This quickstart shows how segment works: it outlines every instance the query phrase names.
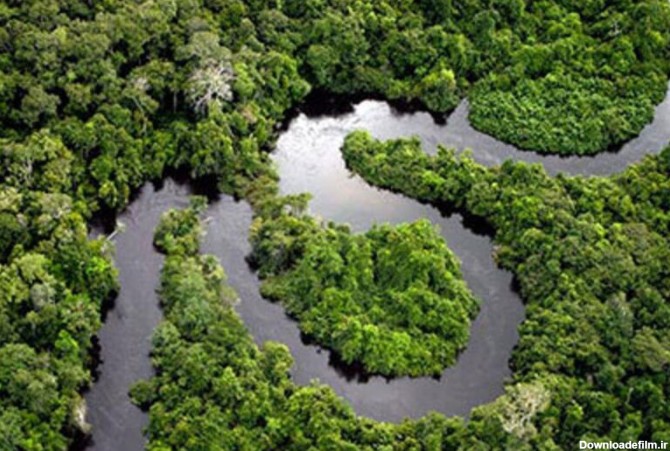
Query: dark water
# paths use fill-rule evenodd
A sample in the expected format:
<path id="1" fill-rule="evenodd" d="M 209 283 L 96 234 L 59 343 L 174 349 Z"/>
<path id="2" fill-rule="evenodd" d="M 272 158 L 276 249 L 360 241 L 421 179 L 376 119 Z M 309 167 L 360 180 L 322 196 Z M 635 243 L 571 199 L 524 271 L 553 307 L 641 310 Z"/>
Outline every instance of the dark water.
<path id="1" fill-rule="evenodd" d="M 525 315 L 521 301 L 512 288 L 511 274 L 496 267 L 492 257 L 493 245 L 489 237 L 477 232 L 476 224 L 466 226 L 458 213 L 445 218 L 438 210 L 400 195 L 375 189 L 346 170 L 339 149 L 346 134 L 351 128 L 362 127 L 379 136 L 401 133 L 395 126 L 396 118 L 387 114 L 387 129 L 380 127 L 379 114 L 367 116 L 357 114 L 379 104 L 366 102 L 356 108 L 356 113 L 340 118 L 309 119 L 303 115 L 297 118 L 279 140 L 274 156 L 281 178 L 280 190 L 285 193 L 311 192 L 310 212 L 317 217 L 349 224 L 354 231 L 364 231 L 379 222 L 399 223 L 428 218 L 438 227 L 449 246 L 462 261 L 463 274 L 470 288 L 481 300 L 481 310 L 472 325 L 470 341 L 456 364 L 445 371 L 440 380 L 429 378 L 397 378 L 389 381 L 382 377 L 372 377 L 367 380 L 349 379 L 328 367 L 328 353 L 316 354 L 316 348 L 290 347 L 296 357 L 294 376 L 298 383 L 306 383 L 312 378 L 319 378 L 349 400 L 359 414 L 383 420 L 398 421 L 405 417 L 418 417 L 433 409 L 449 415 L 467 415 L 473 407 L 493 400 L 502 393 L 504 379 L 510 375 L 508 360 L 518 338 L 517 327 Z M 400 121 L 408 119 L 401 115 Z"/>
<path id="2" fill-rule="evenodd" d="M 317 132 L 326 132 L 330 138 L 341 142 L 341 136 L 356 129 L 367 129 L 378 139 L 390 139 L 414 136 L 419 136 L 427 153 L 434 153 L 439 144 L 459 150 L 470 149 L 478 162 L 488 166 L 498 165 L 508 159 L 533 163 L 541 163 L 550 174 L 564 173 L 579 175 L 607 175 L 619 172 L 648 154 L 657 154 L 670 144 L 670 83 L 664 100 L 656 106 L 654 118 L 635 139 L 628 142 L 615 152 L 600 153 L 594 156 L 568 157 L 545 155 L 521 150 L 474 129 L 468 121 L 469 104 L 465 99 L 444 121 L 424 112 L 405 113 L 401 106 L 397 109 L 385 101 L 367 100 L 351 105 L 337 98 L 329 98 L 319 102 L 316 98 L 302 109 L 305 113 L 298 114 L 291 122 L 288 129 L 292 135 L 298 134 L 302 140 L 299 146 L 312 146 L 325 141 Z M 338 111 L 334 117 L 332 111 Z"/>
<path id="3" fill-rule="evenodd" d="M 649 153 L 658 153 L 670 140 L 670 97 L 657 107 L 656 117 L 638 138 L 625 145 L 619 152 L 584 158 L 545 157 L 512 148 L 472 129 L 467 122 L 467 103 L 463 102 L 442 126 L 426 113 L 403 114 L 381 101 L 362 101 L 337 116 L 297 114 L 280 138 L 273 156 L 280 172 L 282 193 L 312 192 L 311 214 L 350 225 L 354 231 L 363 231 L 378 222 L 400 223 L 427 217 L 438 227 L 451 248 L 461 258 L 463 274 L 472 291 L 482 300 L 481 311 L 472 325 L 470 342 L 454 366 L 446 370 L 439 380 L 428 378 L 387 380 L 378 376 L 367 378 L 333 361 L 331 354 L 303 341 L 296 325 L 279 306 L 259 297 L 259 281 L 244 261 L 250 250 L 247 238 L 252 216 L 249 205 L 224 196 L 210 203 L 208 233 L 203 243 L 203 251 L 218 256 L 241 300 L 236 308 L 257 341 L 274 340 L 288 344 L 294 357 L 293 378 L 301 385 L 317 378 L 348 400 L 359 414 L 382 420 L 398 421 L 405 417 L 418 417 L 434 409 L 449 415 L 467 415 L 473 407 L 492 401 L 503 392 L 503 385 L 510 372 L 507 361 L 518 338 L 517 329 L 524 316 L 522 303 L 512 287 L 512 275 L 494 266 L 491 240 L 477 224 L 466 221 L 459 215 L 444 216 L 437 210 L 404 197 L 371 187 L 345 169 L 339 150 L 346 133 L 362 127 L 381 139 L 415 135 L 421 137 L 429 153 L 440 143 L 458 148 L 472 148 L 476 159 L 485 164 L 497 164 L 507 158 L 543 163 L 550 173 L 606 174 L 616 172 Z M 168 179 L 160 190 L 148 184 L 120 219 L 128 228 L 115 239 L 122 290 L 100 333 L 103 363 L 99 368 L 100 378 L 87 395 L 88 420 L 94 427 L 92 448 L 100 450 L 143 450 L 142 430 L 147 417 L 131 405 L 126 393 L 133 381 L 153 374 L 149 358 L 151 333 L 161 316 L 155 291 L 162 260 L 150 243 L 160 214 L 169 208 L 186 206 L 191 188 Z M 309 112 L 328 110 L 327 106 L 312 104 Z"/>
<path id="4" fill-rule="evenodd" d="M 158 191 L 151 183 L 144 186 L 134 201 L 117 220 L 126 226 L 126 231 L 117 235 L 114 240 L 116 251 L 115 263 L 119 270 L 120 292 L 99 333 L 101 364 L 97 367 L 98 379 L 86 394 L 87 420 L 93 427 L 93 434 L 89 445 L 90 449 L 102 451 L 143 450 L 145 441 L 142 430 L 148 421 L 147 415 L 131 404 L 127 394 L 130 387 L 137 379 L 148 378 L 154 373 L 149 357 L 150 341 L 153 330 L 162 318 L 155 290 L 164 257 L 154 250 L 152 243 L 154 230 L 158 223 L 161 213 L 168 209 L 188 206 L 188 188 L 169 181 Z"/>

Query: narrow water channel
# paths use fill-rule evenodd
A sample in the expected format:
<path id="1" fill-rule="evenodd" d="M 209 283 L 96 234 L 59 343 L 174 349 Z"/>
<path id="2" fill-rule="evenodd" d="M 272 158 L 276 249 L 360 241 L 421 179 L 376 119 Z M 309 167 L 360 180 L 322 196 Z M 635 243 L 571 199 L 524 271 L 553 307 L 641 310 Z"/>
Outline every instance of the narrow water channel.
<path id="1" fill-rule="evenodd" d="M 153 248 L 153 233 L 161 214 L 168 209 L 188 206 L 189 187 L 168 180 L 162 188 L 147 184 L 141 189 L 136 198 L 118 219 L 126 230 L 113 238 L 116 250 L 115 263 L 119 270 L 120 292 L 111 309 L 107 312 L 104 323 L 98 335 L 100 346 L 100 363 L 97 369 L 97 378 L 85 397 L 87 405 L 87 420 L 93 427 L 93 434 L 86 448 L 101 451 L 131 451 L 144 449 L 145 440 L 142 431 L 148 420 L 147 415 L 131 403 L 128 394 L 129 387 L 139 379 L 151 377 L 153 370 L 149 356 L 153 330 L 163 317 L 155 291 L 164 257 Z M 93 231 L 94 235 L 103 233 L 102 229 Z"/>
<path id="2" fill-rule="evenodd" d="M 301 109 L 288 126 L 288 132 L 281 136 L 294 142 L 298 141 L 290 135 L 300 134 L 300 145 L 309 146 L 322 139 L 316 132 L 325 131 L 333 137 L 346 130 L 366 129 L 379 139 L 390 139 L 415 136 L 420 138 L 425 150 L 432 155 L 440 144 L 458 150 L 470 149 L 476 161 L 488 166 L 498 165 L 506 160 L 523 161 L 530 163 L 541 163 L 549 174 L 565 173 L 575 175 L 609 175 L 624 170 L 627 166 L 640 160 L 646 155 L 659 153 L 670 144 L 670 82 L 664 100 L 655 107 L 654 118 L 635 139 L 629 141 L 615 151 L 605 152 L 592 156 L 574 156 L 566 157 L 540 154 L 522 150 L 494 138 L 473 128 L 468 120 L 469 104 L 465 98 L 444 121 L 437 121 L 431 114 L 419 111 L 408 114 L 385 101 L 365 100 L 352 105 L 337 97 L 310 101 Z"/>
<path id="3" fill-rule="evenodd" d="M 648 153 L 658 153 L 670 140 L 670 96 L 656 108 L 656 116 L 639 137 L 625 145 L 619 152 L 583 158 L 559 158 L 521 151 L 478 132 L 467 123 L 467 102 L 463 102 L 442 126 L 426 113 L 404 114 L 379 101 L 364 101 L 335 116 L 321 105 L 312 106 L 296 116 L 281 136 L 273 155 L 281 177 L 280 189 L 284 193 L 312 193 L 311 212 L 328 220 L 349 224 L 354 231 L 362 231 L 379 222 L 400 223 L 428 217 L 440 230 L 448 244 L 461 260 L 465 280 L 482 302 L 481 311 L 472 325 L 470 341 L 455 365 L 447 369 L 440 378 L 392 379 L 365 377 L 337 363 L 329 353 L 303 341 L 296 324 L 286 316 L 282 307 L 264 300 L 259 294 L 259 281 L 244 261 L 250 250 L 247 239 L 251 218 L 251 208 L 224 195 L 211 203 L 207 214 L 211 217 L 202 251 L 218 256 L 242 301 L 236 308 L 257 341 L 276 340 L 288 345 L 294 357 L 293 378 L 302 385 L 315 378 L 329 385 L 350 402 L 358 414 L 382 420 L 398 421 L 406 417 L 418 417 L 432 410 L 451 415 L 467 415 L 473 407 L 493 400 L 503 392 L 503 385 L 510 372 L 507 361 L 518 338 L 517 329 L 524 316 L 522 303 L 512 286 L 511 274 L 496 267 L 491 257 L 492 243 L 479 224 L 465 221 L 460 215 L 445 216 L 435 209 L 396 194 L 375 189 L 346 170 L 339 149 L 346 134 L 355 129 L 366 129 L 380 139 L 418 135 L 429 153 L 440 143 L 458 148 L 472 148 L 475 158 L 485 164 L 497 164 L 508 158 L 543 163 L 550 173 L 608 174 L 619 171 Z M 168 179 L 160 189 L 148 183 L 120 219 L 127 229 L 116 238 L 116 264 L 120 271 L 121 292 L 99 335 L 102 363 L 98 370 L 100 377 L 86 396 L 89 422 L 93 425 L 92 450 L 141 450 L 145 441 L 141 432 L 147 417 L 131 405 L 126 393 L 133 382 L 152 374 L 149 356 L 151 334 L 161 317 L 155 290 L 163 258 L 152 248 L 152 234 L 162 211 L 187 205 L 191 188 Z"/>

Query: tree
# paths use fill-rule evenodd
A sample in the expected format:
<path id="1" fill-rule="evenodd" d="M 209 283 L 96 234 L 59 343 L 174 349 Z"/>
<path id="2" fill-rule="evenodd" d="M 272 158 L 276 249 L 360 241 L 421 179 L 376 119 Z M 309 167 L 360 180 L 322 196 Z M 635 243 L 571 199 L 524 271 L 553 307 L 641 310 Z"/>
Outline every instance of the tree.
<path id="1" fill-rule="evenodd" d="M 217 62 L 212 60 L 207 62 L 202 67 L 196 68 L 189 78 L 187 92 L 188 97 L 195 111 L 201 114 L 205 113 L 213 103 L 220 106 L 222 102 L 228 102 L 232 100 L 233 96 L 232 83 L 234 79 L 234 75 L 232 66 L 229 61 Z"/>

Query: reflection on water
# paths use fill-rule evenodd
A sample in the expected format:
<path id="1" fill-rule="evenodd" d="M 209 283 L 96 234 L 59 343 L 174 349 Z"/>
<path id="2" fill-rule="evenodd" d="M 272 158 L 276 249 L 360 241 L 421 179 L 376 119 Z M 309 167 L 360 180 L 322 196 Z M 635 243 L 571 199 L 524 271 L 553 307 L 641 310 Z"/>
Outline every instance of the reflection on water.
<path id="1" fill-rule="evenodd" d="M 139 379 L 151 377 L 153 371 L 149 355 L 151 347 L 150 341 L 153 330 L 162 317 L 155 291 L 164 257 L 153 249 L 153 232 L 158 223 L 161 213 L 170 208 L 180 208 L 188 205 L 188 188 L 169 181 L 158 191 L 151 183 L 144 186 L 134 201 L 118 219 L 126 228 L 125 232 L 118 234 L 114 240 L 116 251 L 115 261 L 118 269 L 121 289 L 112 309 L 107 312 L 105 321 L 99 333 L 100 353 L 101 362 L 97 369 L 97 379 L 86 396 L 87 410 L 87 421 L 93 425 L 93 436 L 88 448 L 101 451 L 143 450 L 145 441 L 141 430 L 147 423 L 147 416 L 132 404 L 127 395 L 130 386 Z"/>
<path id="2" fill-rule="evenodd" d="M 433 153 L 439 144 L 459 150 L 470 149 L 478 162 L 490 166 L 497 165 L 508 159 L 542 164 L 551 175 L 559 173 L 591 175 L 607 175 L 619 172 L 648 154 L 657 154 L 670 144 L 670 83 L 665 99 L 656 107 L 653 121 L 644 128 L 638 137 L 628 142 L 615 152 L 607 152 L 585 157 L 564 157 L 538 154 L 534 152 L 523 151 L 474 129 L 467 119 L 469 108 L 468 100 L 463 100 L 447 118 L 445 123 L 425 112 L 406 113 L 383 101 L 365 100 L 352 105 L 339 98 L 325 98 L 315 99 L 303 108 L 303 112 L 291 121 L 289 129 L 300 128 L 298 132 L 313 142 L 320 138 L 308 129 L 316 123 L 321 130 L 353 130 L 359 128 L 367 129 L 378 139 L 388 139 L 413 136 L 420 137 L 427 152 Z"/>
<path id="3" fill-rule="evenodd" d="M 295 323 L 286 316 L 282 307 L 264 300 L 259 296 L 259 281 L 244 260 L 250 250 L 247 239 L 252 213 L 248 205 L 223 195 L 210 203 L 208 231 L 202 251 L 218 256 L 242 301 L 236 307 L 256 341 L 275 340 L 287 344 L 296 360 L 291 372 L 297 383 L 306 384 L 314 378 L 331 386 L 352 404 L 358 414 L 391 421 L 420 416 L 433 409 L 449 415 L 467 415 L 473 407 L 491 401 L 502 393 L 504 380 L 510 375 L 508 360 L 518 338 L 517 327 L 523 319 L 523 306 L 513 287 L 512 275 L 496 267 L 491 256 L 493 242 L 480 225 L 457 214 L 448 215 L 402 196 L 373 188 L 346 170 L 339 149 L 347 133 L 362 127 L 381 139 L 418 135 L 428 152 L 434 152 L 438 142 L 458 149 L 471 148 L 477 161 L 493 166 L 508 158 L 542 163 L 550 173 L 607 174 L 619 171 L 648 153 L 657 153 L 670 142 L 670 96 L 656 108 L 655 120 L 618 152 L 582 158 L 561 158 L 520 151 L 474 130 L 467 121 L 468 103 L 464 101 L 443 124 L 424 112 L 404 114 L 381 101 L 365 101 L 338 109 L 331 104 L 319 105 L 324 99 L 317 99 L 292 120 L 280 138 L 273 156 L 281 176 L 282 193 L 312 192 L 311 212 L 328 220 L 349 224 L 354 231 L 364 231 L 377 222 L 399 223 L 428 217 L 461 260 L 463 273 L 470 288 L 482 301 L 481 311 L 472 325 L 470 341 L 455 365 L 447 369 L 440 378 L 392 379 L 362 376 L 358 368 L 342 365 L 331 353 L 303 340 Z M 133 382 L 153 374 L 149 357 L 151 333 L 162 316 L 155 291 L 163 258 L 152 247 L 153 231 L 163 210 L 187 206 L 191 187 L 167 179 L 163 187 L 147 184 L 119 219 L 127 230 L 116 238 L 116 263 L 120 273 L 121 291 L 100 332 L 101 360 L 98 379 L 86 396 L 89 421 L 95 429 L 90 447 L 99 450 L 141 450 L 146 442 L 141 432 L 148 418 L 131 404 L 126 393 Z"/>
<path id="4" fill-rule="evenodd" d="M 314 377 L 329 385 L 351 402 L 358 413 L 378 419 L 396 421 L 406 417 L 418 417 L 432 410 L 451 415 L 467 415 L 473 407 L 493 400 L 502 393 L 504 380 L 510 375 L 508 361 L 518 337 L 517 327 L 523 318 L 523 305 L 513 289 L 511 274 L 496 267 L 492 257 L 493 245 L 489 236 L 481 233 L 481 224 L 465 223 L 460 214 L 444 215 L 436 209 L 399 195 L 373 188 L 346 169 L 339 149 L 347 133 L 357 128 L 363 128 L 382 138 L 403 135 L 407 120 L 418 115 L 394 115 L 386 104 L 368 101 L 356 106 L 355 111 L 336 118 L 297 116 L 278 141 L 273 157 L 280 174 L 280 191 L 285 194 L 311 192 L 310 213 L 324 219 L 349 224 L 354 231 L 361 232 L 380 222 L 398 223 L 427 218 L 437 226 L 450 247 L 462 261 L 463 275 L 470 288 L 482 301 L 481 310 L 472 325 L 470 341 L 455 365 L 447 369 L 439 380 L 432 378 L 400 378 L 391 380 L 378 376 L 358 378 L 355 372 L 330 370 L 328 356 L 317 357 L 318 348 L 291 348 L 296 357 L 294 376 L 297 382 L 305 384 Z M 272 328 L 265 330 L 265 338 L 280 339 L 268 335 Z M 428 116 L 429 123 L 436 126 Z"/>

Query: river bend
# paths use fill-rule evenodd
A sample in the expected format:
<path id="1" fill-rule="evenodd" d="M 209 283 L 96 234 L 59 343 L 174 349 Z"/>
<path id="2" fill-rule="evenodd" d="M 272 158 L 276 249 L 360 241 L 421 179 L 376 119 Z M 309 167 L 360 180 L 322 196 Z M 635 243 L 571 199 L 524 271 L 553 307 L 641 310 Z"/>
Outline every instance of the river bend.
<path id="1" fill-rule="evenodd" d="M 353 406 L 358 414 L 381 420 L 398 421 L 406 417 L 419 417 L 432 410 L 449 415 L 467 416 L 473 407 L 492 401 L 502 393 L 505 380 L 510 376 L 509 358 L 518 338 L 517 329 L 524 317 L 523 304 L 514 289 L 511 274 L 496 267 L 492 257 L 493 243 L 480 226 L 456 214 L 449 215 L 398 194 L 376 189 L 346 170 L 339 150 L 346 134 L 356 129 L 366 129 L 379 139 L 419 136 L 427 152 L 434 152 L 438 143 L 458 149 L 471 148 L 476 161 L 492 166 L 508 159 L 542 163 L 549 173 L 597 175 L 616 173 L 649 153 L 659 153 L 670 141 L 670 95 L 656 107 L 655 119 L 636 138 L 614 153 L 605 153 L 592 157 L 556 157 L 521 151 L 473 129 L 467 121 L 468 103 L 464 100 L 443 124 L 436 123 L 431 115 L 422 112 L 402 113 L 385 102 L 368 100 L 355 104 L 335 116 L 328 106 L 312 105 L 296 115 L 280 136 L 273 157 L 281 176 L 280 189 L 283 194 L 311 192 L 310 213 L 328 220 L 349 224 L 355 232 L 362 232 L 379 222 L 397 223 L 429 218 L 461 261 L 464 278 L 481 303 L 480 313 L 472 324 L 470 341 L 455 365 L 445 370 L 441 378 L 399 378 L 367 377 L 337 362 L 329 352 L 304 341 L 295 322 L 288 318 L 281 306 L 264 300 L 259 293 L 259 281 L 244 260 L 251 250 L 247 238 L 252 215 L 249 205 L 223 195 L 211 202 L 208 210 L 209 222 L 201 250 L 218 256 L 242 302 L 235 307 L 258 343 L 271 339 L 288 345 L 295 360 L 291 373 L 299 385 L 317 379 L 331 386 Z M 153 375 L 149 357 L 151 333 L 162 317 L 155 292 L 163 259 L 152 247 L 153 232 L 163 211 L 186 206 L 193 188 L 168 178 L 161 186 L 146 184 L 118 220 L 127 228 L 116 237 L 116 264 L 120 272 L 121 291 L 100 332 L 101 358 L 97 380 L 86 396 L 88 408 L 87 419 L 94 427 L 89 448 L 99 450 L 142 450 L 146 442 L 141 432 L 148 418 L 131 404 L 126 392 L 134 381 Z"/>

